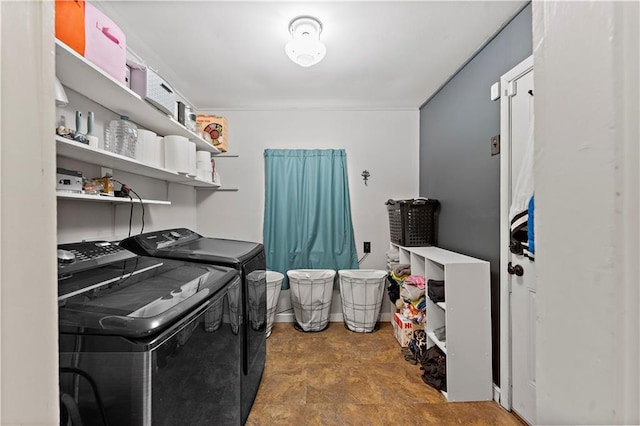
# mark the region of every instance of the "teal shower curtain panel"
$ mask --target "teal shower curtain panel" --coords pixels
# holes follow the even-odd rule
[[[264,151],[265,161],[265,204],[263,238],[267,260],[267,268],[285,274],[288,269],[358,269],[358,264],[351,215],[346,159],[346,153],[343,149],[315,150],[292,150],[268,149]],[[288,280],[284,281],[283,288],[288,288]]]

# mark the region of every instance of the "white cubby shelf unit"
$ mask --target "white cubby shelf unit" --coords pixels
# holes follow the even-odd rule
[[[426,309],[427,321],[425,329],[429,347],[436,345],[446,354],[447,392],[442,392],[449,402],[493,400],[491,333],[490,267],[489,262],[436,247],[405,247],[393,244],[399,251],[399,261],[403,264],[411,264],[411,275],[423,275],[425,279],[444,280],[445,302],[434,303],[426,296]],[[446,338],[441,342],[433,331],[444,326],[446,330]]]

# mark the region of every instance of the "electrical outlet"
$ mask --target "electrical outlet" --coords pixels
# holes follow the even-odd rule
[[[369,242],[364,242],[364,253],[370,253],[371,251],[371,243]]]
[[[112,177],[113,175],[113,170],[110,168],[105,167],[101,167],[101,177],[105,177],[107,176]]]

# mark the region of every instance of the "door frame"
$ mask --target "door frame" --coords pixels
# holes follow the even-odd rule
[[[512,373],[511,326],[510,285],[509,276],[506,272],[508,263],[510,234],[509,229],[509,208],[508,195],[511,191],[510,182],[510,172],[511,142],[509,130],[510,114],[510,99],[514,93],[514,81],[533,69],[533,54],[500,77],[500,194],[500,403],[507,411],[512,409]]]

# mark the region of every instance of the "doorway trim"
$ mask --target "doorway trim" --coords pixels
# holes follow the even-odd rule
[[[533,69],[533,54],[500,77],[500,176],[500,404],[506,409],[510,411],[512,407],[512,376],[511,325],[510,287],[509,276],[506,272],[508,263],[509,243],[510,239],[509,232],[509,205],[507,196],[510,192],[509,162],[511,155],[511,143],[509,129],[509,107],[510,96],[515,93],[514,82],[520,77]]]

